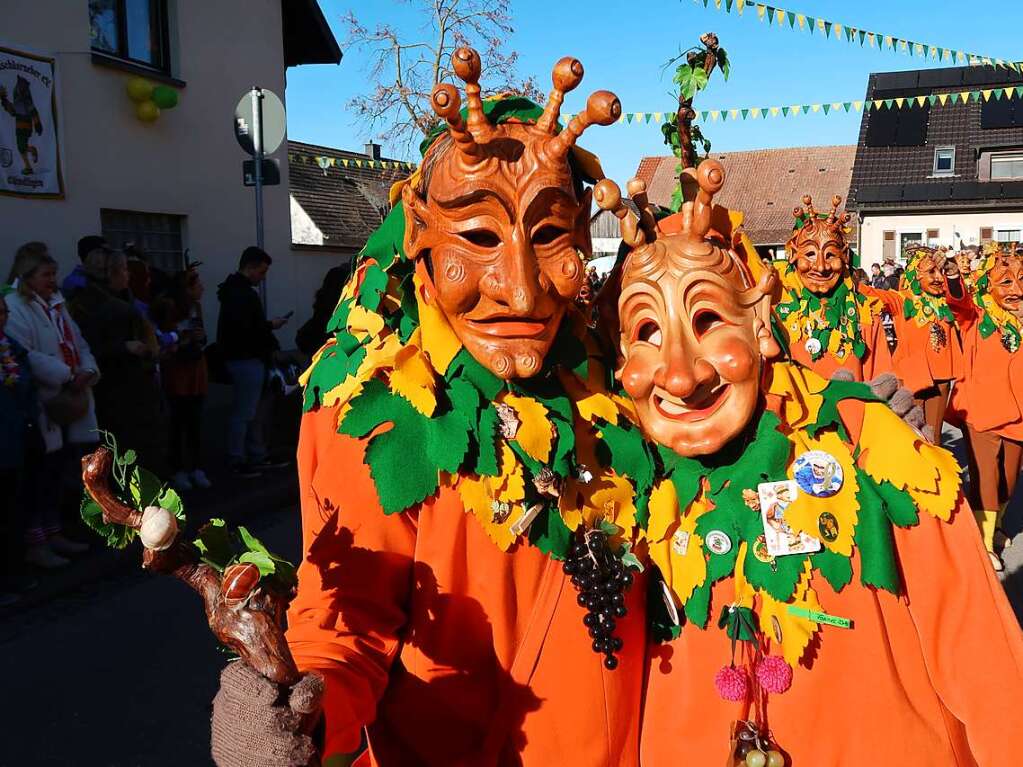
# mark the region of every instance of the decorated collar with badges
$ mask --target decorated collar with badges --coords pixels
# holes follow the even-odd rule
[[[830,614],[812,585],[818,573],[836,592],[861,586],[899,593],[903,592],[891,528],[916,525],[921,511],[947,521],[960,497],[959,471],[953,456],[918,437],[861,383],[828,381],[797,365],[776,362],[770,369],[767,393],[774,405],[763,408],[755,424],[728,450],[704,460],[682,458],[667,450],[659,451],[659,480],[651,493],[649,522],[645,535],[650,557],[661,578],[653,578],[649,613],[655,636],[664,640],[678,636],[685,625],[705,630],[712,619],[736,641],[754,642],[759,650],[774,648],[790,669],[800,664],[813,665],[804,655],[815,634],[825,625],[849,627],[849,621]],[[839,403],[849,399],[862,401],[863,424],[855,444],[839,414]],[[734,581],[735,602],[727,605],[711,605],[712,585],[727,578]]]

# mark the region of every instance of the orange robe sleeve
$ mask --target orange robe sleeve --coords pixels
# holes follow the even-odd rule
[[[946,725],[961,763],[990,767],[1005,764],[1009,746],[1006,734],[1023,732],[1023,635],[1002,587],[991,568],[968,504],[962,498],[950,524],[921,513],[920,524],[912,528],[895,528],[896,543],[907,591],[911,618],[915,626],[928,675],[939,698],[953,718]]]
[[[400,647],[399,635],[407,621],[407,605],[411,588],[417,519],[411,513],[385,515],[380,507],[374,485],[363,460],[364,442],[336,433],[337,410],[326,408],[304,415],[298,453],[304,557],[298,570],[299,590],[289,610],[288,642],[301,671],[317,670],[326,680],[324,706],[326,731],[323,755],[354,752],[360,744],[362,728],[374,719],[377,703],[387,685],[390,667]]]

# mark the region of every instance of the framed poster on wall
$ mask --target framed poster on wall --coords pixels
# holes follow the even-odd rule
[[[39,197],[63,197],[64,191],[61,169],[55,84],[55,59],[0,46],[0,194]]]

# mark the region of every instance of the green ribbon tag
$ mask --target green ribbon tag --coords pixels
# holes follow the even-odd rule
[[[814,611],[794,605],[789,605],[786,611],[795,616],[805,618],[817,622],[843,628],[850,629],[853,627],[853,621],[849,619],[834,616],[818,611]]]

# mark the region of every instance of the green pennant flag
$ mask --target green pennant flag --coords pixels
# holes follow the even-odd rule
[[[749,112],[750,111],[747,107],[746,109],[742,109],[741,112],[743,120],[745,120],[748,118]]]
[[[830,104],[824,102],[823,106],[823,110],[826,115],[829,113],[830,109]]]
[[[627,123],[633,123],[634,113],[630,112],[625,115]],[[706,5],[707,0],[704,0]]]
[[[816,19],[808,15],[807,20],[808,25],[811,35],[813,34],[816,26]]]
[[[1017,97],[1019,97],[1023,98],[1023,86],[1017,86],[1015,89]]]
[[[701,111],[700,113],[700,117],[701,121],[707,122],[706,121],[708,117],[708,112],[706,111]]]
[[[846,27],[844,31],[848,42],[852,42],[855,34],[856,30],[852,28]]]
[[[726,0],[726,12],[731,12],[732,7],[733,3],[733,0]]]
[[[936,103],[938,98],[936,94],[932,94],[928,96],[928,101],[931,106],[932,106]]]
[[[828,21],[825,21],[824,24],[826,37],[830,38],[830,34],[832,26],[832,22]]]
[[[728,110],[722,110],[721,113],[721,118],[722,122],[723,122],[727,121],[728,117]]]
[[[980,100],[981,95],[980,91],[972,91],[970,94],[970,101],[976,102]]]
[[[783,114],[786,118],[789,114],[789,107],[787,106],[783,106],[781,110]]]
[[[862,30],[861,29],[858,33],[859,37],[859,40],[861,47],[863,46],[866,38],[866,32]]]
[[[794,28],[796,20],[796,13],[789,11],[788,14],[788,19],[790,28]]]
[[[885,99],[883,102],[885,107],[889,109],[891,109],[894,103],[894,99]]]
[[[803,114],[807,114],[809,113],[811,109],[811,105],[807,104],[803,104],[805,105],[801,105],[801,110]]]

